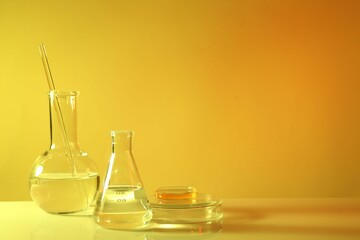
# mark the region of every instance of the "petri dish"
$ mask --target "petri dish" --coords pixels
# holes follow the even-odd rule
[[[190,199],[194,199],[196,196],[196,190],[194,187],[184,186],[175,186],[173,187],[161,187],[156,190],[156,196],[158,199],[165,200],[177,200]]]
[[[203,234],[217,232],[222,229],[223,216],[222,205],[222,200],[212,197],[208,194],[200,193],[193,187],[185,186],[175,186],[173,187],[162,187],[157,189],[154,196],[149,199],[153,215],[152,221],[153,229],[160,231],[172,231],[195,232]]]

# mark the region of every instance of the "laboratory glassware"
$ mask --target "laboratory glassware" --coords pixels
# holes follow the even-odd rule
[[[153,214],[152,221],[154,230],[170,232],[172,231],[183,232],[196,232],[206,234],[217,232],[222,229],[223,216],[222,203],[220,199],[215,198],[208,194],[199,192],[194,187],[188,186],[171,186],[167,187],[161,187],[157,189],[154,196],[150,200],[150,204]]]
[[[77,132],[77,105],[79,92],[75,91],[59,91],[51,90],[49,94],[50,124],[50,145],[49,149],[39,156],[34,163],[30,173],[29,182],[30,194],[35,203],[42,209],[49,213],[60,214],[80,212],[86,210],[93,202],[99,187],[99,175],[94,162],[80,147],[78,143]]]
[[[152,217],[152,213],[149,207],[149,202],[137,167],[132,152],[132,142],[133,132],[126,130],[119,130],[115,131],[111,131],[112,145],[112,151],[107,171],[102,190],[98,197],[94,211],[94,219],[96,223],[104,228],[130,230],[146,229]]]

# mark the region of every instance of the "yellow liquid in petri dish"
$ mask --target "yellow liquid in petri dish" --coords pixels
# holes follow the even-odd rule
[[[196,190],[194,187],[184,186],[174,186],[170,187],[162,187],[157,189],[156,192],[156,196],[158,199],[171,200],[193,199],[196,198]]]

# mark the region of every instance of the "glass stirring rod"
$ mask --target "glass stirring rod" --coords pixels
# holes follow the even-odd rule
[[[66,129],[63,116],[59,102],[58,98],[55,94],[54,96],[56,101],[55,102],[55,108],[57,113],[59,117],[59,123],[61,130],[64,142],[68,151],[71,164],[71,171],[74,176],[77,174],[75,164],[70,146]],[[51,72],[50,67],[45,48],[44,44],[40,44],[39,48],[44,68],[46,77],[50,91],[54,91],[56,90],[53,78]]]

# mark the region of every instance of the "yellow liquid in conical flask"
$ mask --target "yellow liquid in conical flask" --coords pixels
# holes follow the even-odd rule
[[[33,200],[45,211],[51,213],[70,213],[79,212],[87,209],[93,201],[97,192],[99,185],[99,175],[96,173],[81,173],[74,176],[70,173],[54,173],[50,174],[43,174],[39,177],[34,177],[30,178],[30,193]]]
[[[147,197],[145,191],[142,187],[134,186],[110,186],[101,198],[101,195],[94,210],[94,218],[96,223],[103,227],[111,229],[125,229],[129,230],[134,229],[145,229],[152,217],[152,213],[150,209]]]

